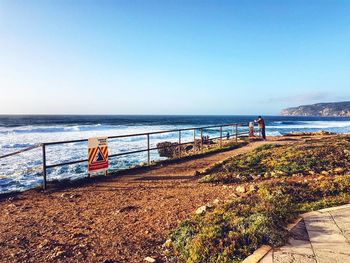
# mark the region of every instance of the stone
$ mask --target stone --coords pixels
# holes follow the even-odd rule
[[[204,205],[204,206],[199,207],[196,211],[195,213],[199,215],[203,215],[206,211],[207,210],[207,206]]]
[[[264,174],[264,178],[270,178],[271,177],[271,173],[269,172],[265,172]]]
[[[146,262],[153,263],[157,262],[155,261],[157,260],[151,257],[145,257],[144,260]]]
[[[61,196],[63,198],[69,198],[70,196],[70,194],[68,193],[62,193]]]
[[[173,244],[171,239],[168,239],[168,241],[167,239],[163,245],[163,247],[168,247],[166,248],[172,247],[172,243]]]
[[[219,199],[215,199],[213,202],[213,203],[216,207],[219,203],[221,201]]]
[[[200,176],[202,174],[198,171],[195,171],[194,174],[194,176]]]
[[[255,185],[250,185],[249,187],[249,191],[252,192],[256,192],[258,189],[259,188]]]
[[[246,191],[246,187],[244,185],[241,185],[237,186],[235,190],[240,193],[245,193]]]
[[[334,172],[337,173],[343,173],[345,169],[340,167],[338,167],[334,169]]]

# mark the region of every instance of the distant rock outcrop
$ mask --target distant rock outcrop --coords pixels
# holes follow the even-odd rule
[[[350,115],[350,100],[345,102],[323,103],[319,103],[311,105],[304,105],[296,107],[288,108],[281,111],[281,115],[286,116],[319,116],[342,117],[349,117]]]

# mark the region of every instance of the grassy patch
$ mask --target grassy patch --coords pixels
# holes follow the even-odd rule
[[[283,146],[273,145],[265,145],[250,153],[231,159],[212,168],[204,179],[211,182],[231,182],[252,181],[260,173],[271,180],[259,180],[259,184],[255,184],[259,190],[248,193],[243,197],[236,198],[222,205],[215,206],[201,215],[192,214],[174,230],[171,236],[174,252],[179,262],[240,262],[246,257],[263,244],[274,246],[282,246],[289,236],[285,226],[303,212],[309,211],[342,204],[350,203],[350,175],[342,175],[349,171],[349,152],[350,146],[349,137],[341,136],[311,141],[307,143]],[[315,174],[324,174],[319,177]],[[327,176],[331,174],[338,176]],[[265,176],[266,172],[270,176]]]
[[[287,176],[294,176],[320,174],[328,175],[329,174],[346,174],[350,172],[350,146],[349,137],[340,136],[338,137],[325,138],[320,140],[313,140],[309,142],[282,146],[273,144],[261,146],[253,151],[230,159],[223,163],[212,168],[201,180],[203,182],[214,182],[233,183],[245,181],[249,181],[255,178],[265,178]]]
[[[244,197],[237,198],[223,205],[216,207],[202,215],[192,215],[186,220],[181,223],[171,236],[175,252],[179,262],[239,262],[263,244],[274,246],[282,246],[288,238],[288,233],[284,227],[300,213],[350,202],[350,176],[340,176],[338,177],[329,177],[324,181],[300,182],[264,182],[260,184],[258,192]]]

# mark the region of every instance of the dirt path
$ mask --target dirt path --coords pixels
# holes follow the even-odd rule
[[[200,206],[215,199],[224,200],[232,194],[232,189],[218,185],[200,184],[194,174],[196,170],[201,170],[218,161],[249,151],[267,142],[255,142],[241,148],[175,164],[171,164],[135,175],[129,175],[94,184],[56,192],[40,193],[33,191],[28,191],[17,196],[0,202],[0,248],[1,262],[56,262],[64,261],[75,262],[141,262],[147,256],[156,257],[162,260],[161,247],[170,231],[174,228],[179,220],[183,220],[190,213]]]

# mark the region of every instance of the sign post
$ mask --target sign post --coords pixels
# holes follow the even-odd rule
[[[88,173],[90,177],[90,173],[95,172],[104,171],[106,176],[107,175],[108,165],[108,150],[107,137],[98,137],[94,138],[89,138],[88,141]]]

